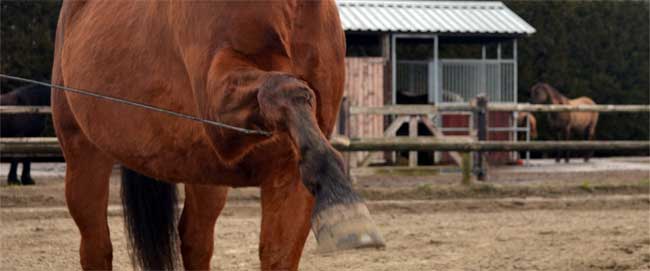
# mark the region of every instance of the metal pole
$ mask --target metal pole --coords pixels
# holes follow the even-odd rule
[[[433,87],[433,96],[434,94],[433,101],[436,106],[442,102],[440,98],[441,96],[441,85],[440,78],[441,66],[439,62],[439,36],[435,34],[434,39],[433,49],[434,65],[434,73],[433,78],[434,82]],[[438,127],[442,128],[442,117],[441,113],[438,113],[433,121]],[[434,152],[433,157],[434,163],[438,163],[441,159],[441,152]]]
[[[527,127],[526,132],[526,142],[530,142],[530,120],[529,116],[531,115],[529,115],[526,118],[526,123]],[[526,152],[526,163],[525,163],[528,167],[530,164],[530,152],[528,149]],[[529,114],[530,114],[530,112],[528,112]]]
[[[497,81],[498,101],[501,102],[504,100],[502,96],[503,91],[502,88],[502,61],[501,63],[502,57],[502,43],[498,41],[497,50]]]
[[[517,44],[517,40],[513,38],[513,60],[514,64],[513,70],[514,74],[513,75],[513,87],[514,103],[518,103],[518,63]]]
[[[487,91],[486,80],[486,65],[485,61],[487,56],[486,55],[486,47],[483,43],[482,47],[482,51],[481,72],[481,85],[479,91],[478,89],[478,94],[481,95],[481,93],[485,93],[485,95],[488,95]]]
[[[486,97],[482,95],[476,97],[477,110],[475,111],[476,117],[477,131],[478,129],[477,136],[479,141],[483,141],[487,140],[487,128],[488,124],[487,115],[488,114],[487,107],[488,102]],[[486,155],[482,152],[477,152],[477,157],[475,165],[475,173],[478,181],[485,181],[487,178]]]
[[[391,77],[392,105],[396,104],[396,36],[391,34]]]
[[[397,65],[396,60],[397,62],[396,53],[396,36],[390,33],[391,55],[390,53],[391,65],[391,104],[394,105],[396,104],[396,80]],[[390,158],[394,164],[397,160],[397,151],[390,151]]]
[[[518,103],[518,83],[517,79],[518,75],[517,52],[517,41],[515,37],[513,40],[513,99],[514,103]],[[530,162],[529,161],[530,152],[528,150],[526,153],[526,163]],[[527,131],[527,139],[525,140],[529,141],[529,133],[530,128],[528,128]],[[515,129],[517,128],[517,124],[516,117],[518,115],[515,115]],[[515,143],[517,140],[517,134],[515,131]],[[527,116],[527,126],[529,126],[529,119]],[[514,112],[514,114],[517,114],[517,112]]]
[[[440,87],[441,85],[439,73],[439,37],[437,34],[434,38],[434,71],[435,69],[434,78],[434,102],[437,106],[440,103],[441,89]]]

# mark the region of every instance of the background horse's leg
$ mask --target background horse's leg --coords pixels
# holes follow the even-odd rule
[[[181,241],[181,251],[185,270],[209,270],[213,249],[214,228],[217,218],[225,205],[228,188],[226,187],[203,185],[191,185],[185,184],[185,197],[184,206],[179,224],[179,233]]]
[[[297,168],[285,170],[291,172],[281,176],[273,177],[279,179],[266,181],[262,185],[262,221],[259,251],[262,270],[297,270],[304,245],[310,230],[310,219],[314,202],[313,198],[300,180],[300,176]]]
[[[21,183],[24,185],[34,185],[35,183],[33,179],[31,178],[30,174],[31,162],[29,158],[26,158],[22,160],[23,164],[23,167],[21,177]]]
[[[594,130],[592,127],[593,124],[590,124],[584,131],[584,135],[583,133],[584,140],[590,141],[588,140],[593,140],[594,134]],[[588,150],[585,152],[584,161],[585,162],[589,162],[590,159],[594,152],[593,150]]]
[[[10,169],[7,178],[7,184],[10,185],[19,185],[20,183],[17,177],[17,172],[18,160],[15,158],[11,160],[11,162]]]
[[[555,151],[555,162],[558,163],[560,162],[562,154],[563,151],[559,149]],[[563,131],[561,130],[557,130],[557,140],[561,141],[564,140],[565,140]]]

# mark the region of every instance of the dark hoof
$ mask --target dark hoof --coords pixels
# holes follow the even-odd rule
[[[320,212],[313,220],[312,228],[318,243],[318,251],[323,253],[349,249],[368,248],[381,248],[385,247],[385,243],[375,224],[372,220],[365,204],[361,203],[347,205],[336,205]]]
[[[35,185],[35,183],[33,179],[31,178],[21,178],[21,181],[22,185]]]
[[[8,185],[21,185],[21,182],[17,179],[8,179],[7,182]]]

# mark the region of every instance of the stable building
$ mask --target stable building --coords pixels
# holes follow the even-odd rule
[[[377,106],[403,104],[434,104],[467,103],[479,94],[486,95],[491,103],[517,103],[517,39],[536,33],[535,29],[501,2],[448,1],[391,1],[337,0],[341,20],[346,34],[347,46],[345,96],[350,106]],[[349,131],[345,131],[349,137],[382,137],[395,118],[376,115],[352,115],[349,120]],[[469,135],[470,117],[465,113],[454,113],[429,116],[429,120],[437,125],[445,135]],[[514,114],[505,112],[490,115],[488,140],[516,140]],[[442,159],[439,155],[434,160],[430,154],[420,153],[420,164]],[[418,135],[432,135],[421,122],[418,128]],[[408,134],[408,122],[397,130],[398,135]],[[501,159],[497,156],[492,158],[506,160],[510,157],[506,154]],[[364,154],[360,153],[357,160],[363,160]]]

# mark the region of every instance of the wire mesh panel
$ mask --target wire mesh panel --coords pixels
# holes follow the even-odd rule
[[[480,94],[486,94],[490,102],[497,103],[515,103],[515,87],[514,89],[515,75],[515,64],[513,60],[500,60],[488,59],[484,60],[470,59],[441,59],[438,69],[441,89],[431,92],[438,96],[436,100],[442,103],[465,103]],[[430,75],[429,70],[431,66],[428,61],[401,60],[397,62],[396,81],[396,91],[402,95],[413,97],[427,95],[430,85],[428,80],[434,80]]]
[[[463,103],[468,101],[480,94],[486,94],[490,102],[503,103],[510,103],[515,102],[514,87],[514,62],[510,60],[479,60],[441,59],[439,73],[441,90],[437,92],[438,98],[442,103]]]
[[[428,61],[397,61],[396,83],[397,91],[403,95],[413,97],[418,96],[427,95],[428,91],[429,74],[428,71]]]

